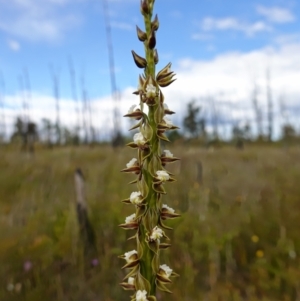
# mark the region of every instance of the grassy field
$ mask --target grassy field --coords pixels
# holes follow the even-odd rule
[[[242,151],[228,147],[212,150],[178,145],[171,147],[171,151],[182,160],[169,166],[178,181],[166,184],[165,202],[182,214],[181,218],[167,223],[175,229],[168,234],[172,240],[172,247],[165,252],[166,263],[181,275],[171,285],[173,296],[158,294],[158,300],[214,300],[223,301],[254,300],[300,301],[300,149],[295,147],[289,149],[251,146]],[[87,147],[74,148],[38,149],[34,158],[13,149],[0,149],[0,301],[94,301],[129,300],[130,293],[122,291],[118,284],[126,273],[119,268],[125,263],[116,256],[134,248],[134,242],[125,240],[132,234],[117,227],[132,211],[132,207],[123,204],[119,201],[126,198],[137,188],[126,184],[135,177],[119,173],[135,153],[128,149],[114,150],[107,146]],[[96,250],[84,255],[83,247],[76,216],[74,184],[74,171],[79,166],[85,175],[89,217],[96,234]]]

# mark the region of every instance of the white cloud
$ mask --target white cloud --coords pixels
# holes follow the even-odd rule
[[[112,27],[117,28],[123,30],[133,30],[134,27],[130,24],[129,23],[121,22],[112,21],[111,24]]]
[[[203,31],[207,31],[222,30],[222,31],[229,30],[241,31],[250,36],[251,36],[259,32],[267,31],[271,31],[272,27],[262,21],[258,21],[253,23],[246,23],[232,17],[222,18],[217,18],[207,17],[202,20],[201,24],[201,28]]]
[[[300,43],[300,33],[297,33],[293,34],[286,34],[277,36],[274,40],[277,43],[281,45],[285,44],[289,44]]]
[[[300,62],[299,58],[300,48],[300,43],[280,45],[278,48],[268,47],[245,53],[237,52],[223,53],[210,60],[193,60],[189,58],[185,58],[174,64],[172,69],[177,73],[177,80],[169,87],[161,89],[165,96],[165,100],[169,107],[177,113],[172,117],[173,123],[180,123],[184,115],[187,102],[194,98],[204,107],[207,118],[211,119],[212,103],[209,97],[214,100],[221,119],[229,119],[236,121],[254,120],[254,116],[251,99],[251,95],[255,81],[259,89],[258,101],[266,118],[266,70],[270,67],[272,96],[274,102],[276,130],[278,135],[281,121],[280,116],[279,99],[284,94],[285,106],[292,121],[297,122],[299,113],[294,108],[300,109],[299,101],[300,93]],[[106,96],[92,100],[93,116],[93,124],[102,131],[102,135],[107,137],[111,132],[113,124],[112,118],[113,114],[113,103],[110,96]],[[55,99],[51,96],[33,93],[31,105],[31,112],[34,120],[38,121],[45,116],[55,121]],[[61,99],[61,120],[65,125],[74,126],[76,119],[74,103],[69,99]],[[138,97],[132,94],[136,87],[129,87],[122,91],[122,98],[119,107],[121,116],[127,113],[129,107],[133,104],[138,104]],[[20,96],[6,96],[6,104],[11,107],[20,102]],[[121,118],[123,130],[127,133],[128,125],[128,119]],[[10,110],[11,121],[22,109],[17,107],[14,111]]]
[[[173,10],[175,11],[171,11],[169,14],[172,18],[176,19],[180,19],[184,16],[183,15],[181,11]]]
[[[196,34],[192,34],[192,39],[194,40],[198,40],[205,41],[213,39],[213,35],[205,33],[194,33]]]
[[[62,38],[65,32],[74,27],[79,25],[82,19],[77,15],[71,12],[67,12],[63,9],[70,3],[70,0],[42,0],[38,1],[32,0],[14,0],[8,1],[4,0],[0,0],[1,11],[0,12],[0,30],[10,34],[16,36],[30,40],[42,40],[53,41]]]
[[[284,94],[285,107],[287,107],[292,120],[299,126],[298,116],[300,108],[299,100],[300,94],[300,62],[298,53],[300,53],[300,43],[296,44],[284,45],[279,48],[268,47],[245,53],[235,52],[222,54],[217,56],[212,60],[206,61],[193,60],[188,58],[181,60],[175,68],[177,75],[177,79],[171,87],[165,90],[165,98],[170,107],[175,110],[180,117],[177,117],[180,121],[185,113],[186,103],[192,99],[197,99],[210,119],[212,112],[212,104],[209,98],[213,98],[220,115],[220,119],[229,119],[241,122],[247,120],[254,122],[254,112],[252,106],[251,96],[255,81],[259,89],[258,102],[262,109],[264,118],[266,118],[267,103],[266,92],[266,70],[270,67],[271,75],[271,87],[274,104],[276,129],[276,135],[279,136],[279,127],[282,121],[279,105],[279,99]],[[252,127],[255,129],[255,122]],[[298,108],[298,114],[295,109]]]
[[[259,5],[260,6],[257,6],[257,13],[265,17],[270,21],[276,23],[282,23],[291,22],[295,20],[295,17],[290,10],[284,8],[276,7],[267,7]]]
[[[8,40],[8,45],[10,49],[16,52],[20,50],[20,45],[17,41],[13,40]]]

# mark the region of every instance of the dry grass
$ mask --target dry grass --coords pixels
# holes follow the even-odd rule
[[[182,212],[182,218],[168,223],[176,228],[172,235],[172,248],[168,250],[169,264],[181,275],[172,286],[174,293],[171,300],[295,300],[300,298],[300,271],[299,267],[300,243],[300,151],[295,148],[287,150],[271,147],[252,147],[243,151],[227,148],[210,151],[201,149],[178,146],[171,148],[174,154],[183,159],[169,167],[178,180],[175,184],[165,184],[168,192],[164,202]],[[131,234],[116,227],[132,212],[132,207],[124,205],[119,200],[126,198],[135,188],[125,184],[134,178],[119,172],[134,154],[128,149],[114,151],[109,147],[82,148],[39,150],[33,159],[12,149],[0,149],[0,257],[0,300],[9,301],[53,301],[64,301],[129,300],[129,294],[121,290],[118,285],[124,275],[120,268],[123,263],[116,256],[134,248],[134,244],[125,240]],[[81,167],[86,178],[90,218],[96,232],[97,244],[97,253],[84,258],[76,220],[73,175],[76,167]],[[201,160],[203,168],[203,183],[197,181],[197,164]],[[99,259],[99,265],[92,267],[90,261],[94,258]],[[26,271],[23,266],[25,262],[31,267]],[[163,296],[162,300],[168,300],[170,296]]]

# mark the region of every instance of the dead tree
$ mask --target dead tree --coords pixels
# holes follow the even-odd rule
[[[105,19],[105,28],[106,32],[107,44],[109,60],[109,65],[111,84],[111,92],[114,104],[113,119],[113,127],[114,125],[113,131],[112,146],[117,147],[123,145],[123,140],[120,128],[120,114],[119,110],[120,104],[120,94],[117,88],[115,72],[114,56],[112,38],[111,33],[111,29],[109,17],[108,5],[107,0],[102,0],[103,4],[103,8]]]
[[[60,145],[61,143],[61,134],[60,115],[60,106],[59,87],[59,74],[58,70],[56,73],[52,65],[50,63],[49,69],[50,67],[50,73],[52,77],[53,84],[53,88],[55,100],[56,112],[56,121],[55,125],[56,129],[56,141],[57,145]]]
[[[268,116],[268,141],[270,142],[272,141],[273,131],[273,103],[271,90],[270,83],[270,69],[268,68],[266,72],[266,76],[267,86],[266,85],[267,91],[267,98]]]
[[[6,123],[5,108],[4,110],[5,104],[4,106],[5,100],[5,83],[3,74],[2,73],[0,69],[0,105],[2,112],[2,117],[1,128],[0,137],[2,136],[3,141],[5,140],[6,134]]]
[[[26,129],[26,133],[28,148],[29,153],[32,155],[34,154],[34,144],[37,139],[37,127],[35,123],[31,121],[30,114],[31,94],[31,87],[28,69],[25,67],[23,70],[24,81],[25,91],[24,95],[26,100],[26,111],[27,119],[26,117],[27,122]]]
[[[211,121],[213,128],[213,139],[218,140],[219,138],[219,130],[218,132],[219,124],[219,113],[216,106],[215,101],[216,100],[212,97],[209,97],[209,101],[211,106]]]
[[[19,123],[22,125],[21,132],[22,143],[21,147],[21,151],[25,151],[26,152],[28,148],[28,141],[27,130],[29,119],[27,109],[27,101],[24,89],[24,84],[23,77],[21,74],[18,78],[19,84],[21,101],[22,105],[22,112],[21,117],[22,115],[21,121],[23,122]]]
[[[72,97],[74,102],[75,108],[75,112],[77,121],[76,123],[75,130],[77,138],[79,141],[80,127],[80,114],[79,103],[77,95],[76,82],[76,78],[75,71],[71,57],[69,57],[69,70],[71,83]]]
[[[88,216],[86,199],[85,190],[85,182],[83,174],[80,168],[77,168],[75,172],[74,179],[75,183],[76,201],[76,206],[77,218],[79,226],[79,234],[83,244],[84,252],[85,256],[89,257],[95,253],[96,249],[96,244],[95,233],[93,228],[89,220]]]
[[[254,110],[257,127],[257,135],[259,140],[262,139],[263,135],[262,116],[262,112],[261,108],[258,103],[258,99],[259,89],[255,81],[254,84],[252,94],[252,102]]]
[[[81,78],[81,82],[82,100],[82,121],[84,133],[84,143],[88,145],[89,139],[88,126],[87,115],[88,110],[88,106],[87,102],[88,102],[87,96],[88,98],[87,91],[85,85],[85,79],[84,74],[82,74]]]

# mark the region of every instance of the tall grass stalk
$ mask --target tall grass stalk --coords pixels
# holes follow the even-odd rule
[[[177,129],[166,116],[174,114],[165,103],[161,88],[170,85],[174,80],[174,74],[171,70],[171,62],[156,74],[155,67],[158,62],[158,53],[156,49],[156,32],[160,26],[157,15],[152,19],[155,0],[142,0],[140,10],[144,19],[145,31],[137,27],[137,37],[144,44],[145,58],[132,51],[133,58],[137,66],[145,71],[139,77],[138,89],[134,92],[139,98],[139,105],[133,105],[125,116],[138,122],[131,129],[139,129],[128,146],[137,150],[137,158],[133,158],[122,171],[137,174],[137,179],[130,183],[136,183],[137,191],[132,192],[129,198],[122,201],[134,206],[136,212],[126,218],[125,223],[120,225],[124,229],[134,230],[137,232],[130,238],[136,240],[136,249],[119,256],[127,261],[123,268],[130,270],[121,284],[124,289],[135,291],[131,299],[135,301],[156,300],[156,289],[171,293],[166,285],[171,283],[170,277],[178,276],[170,267],[160,262],[160,252],[170,246],[169,239],[163,229],[171,229],[164,224],[164,220],[175,218],[179,216],[174,209],[163,203],[162,196],[167,193],[164,187],[165,182],[171,182],[175,181],[170,172],[165,169],[166,164],[179,160],[168,149],[162,152],[161,141],[169,141],[166,135],[166,131]],[[144,106],[148,106],[148,113],[144,113]]]

